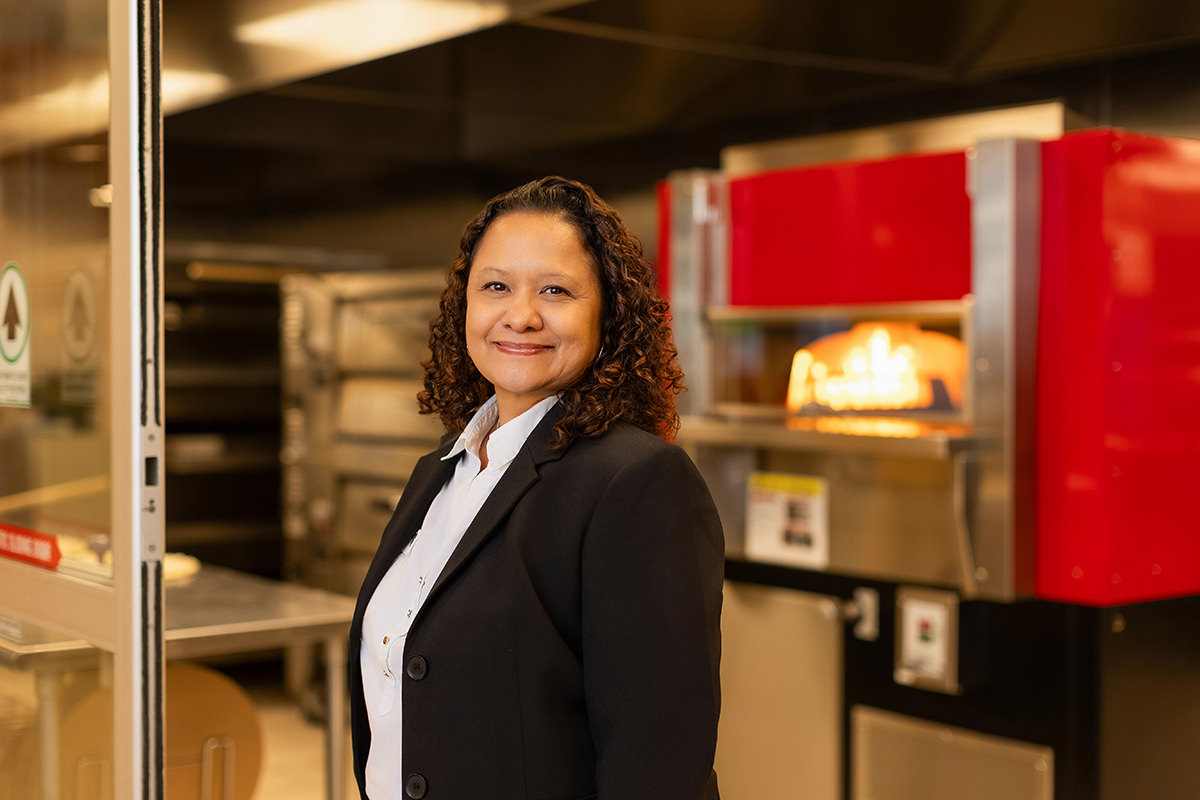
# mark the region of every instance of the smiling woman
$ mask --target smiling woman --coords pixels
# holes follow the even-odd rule
[[[576,382],[596,356],[600,345],[602,299],[599,278],[574,226],[546,213],[513,212],[495,221],[479,243],[469,281],[465,332],[468,352],[477,370],[494,386],[501,426],[539,402]]]
[[[657,293],[653,269],[644,257],[640,244],[615,212],[590,187],[560,178],[542,178],[492,199],[464,231],[431,332],[431,359],[426,366],[425,390],[418,398],[423,413],[438,413],[448,431],[462,431],[480,405],[494,393],[494,386],[471,357],[467,331],[469,280],[477,267],[496,266],[477,259],[496,224],[509,249],[522,249],[537,240],[537,254],[567,264],[575,254],[565,234],[571,230],[600,287],[600,347],[576,381],[560,388],[559,403],[566,411],[555,428],[554,449],[567,446],[575,437],[600,435],[618,419],[655,434],[671,439],[678,426],[674,397],[684,388],[667,318],[667,305]],[[541,224],[505,224],[532,216],[541,218]],[[529,262],[536,250],[527,250],[514,256]],[[553,233],[555,242],[537,235]]]
[[[363,584],[352,629],[349,671],[356,775],[364,798],[706,800],[718,798],[713,763],[719,707],[720,614],[724,548],[720,523],[707,489],[686,453],[666,441],[679,425],[673,398],[683,388],[665,311],[639,244],[612,209],[582,183],[546,177],[493,199],[465,229],[432,330],[421,409],[441,416],[448,432],[439,449],[418,461]]]

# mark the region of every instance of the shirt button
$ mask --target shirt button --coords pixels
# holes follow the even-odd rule
[[[406,673],[413,681],[420,681],[427,675],[428,669],[427,663],[425,659],[419,655],[411,657],[407,662],[406,667]]]
[[[406,613],[406,617],[411,617],[413,612],[413,609],[409,608]]]
[[[407,778],[405,785],[405,792],[408,797],[414,800],[419,800],[424,797],[427,791],[427,783],[425,778],[418,773],[414,773]]]
[[[389,640],[389,636],[384,636],[382,640],[382,642],[384,645],[388,644]]]

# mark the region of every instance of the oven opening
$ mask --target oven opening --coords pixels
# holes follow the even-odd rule
[[[948,334],[923,329],[914,323],[868,321],[855,324],[848,330],[826,335],[795,351],[792,360],[786,400],[787,410],[792,414],[815,415],[852,412],[891,412],[906,410],[954,413],[962,409],[966,350],[962,341]]]

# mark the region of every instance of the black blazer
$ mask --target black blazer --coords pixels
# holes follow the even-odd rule
[[[432,800],[717,800],[713,763],[719,708],[720,614],[724,548],[719,518],[702,478],[683,450],[622,422],[598,438],[577,440],[563,452],[547,449],[562,407],[556,405],[534,430],[466,532],[414,620],[406,640],[401,692],[404,730],[402,765],[407,796]],[[418,461],[362,586],[350,635],[349,674],[355,773],[364,799],[364,772],[371,739],[362,688],[359,657],[363,611],[380,580],[418,529],[431,502],[453,473],[456,460],[441,462],[455,439],[448,436],[439,449]]]

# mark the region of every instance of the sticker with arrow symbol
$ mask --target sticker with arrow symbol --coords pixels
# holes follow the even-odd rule
[[[85,363],[91,354],[95,344],[95,327],[96,317],[95,298],[91,280],[85,272],[77,271],[71,275],[66,287],[62,317],[63,323],[63,341],[67,354],[72,361],[78,363]]]
[[[31,324],[29,296],[26,281],[17,263],[7,262],[0,272],[0,405],[28,406],[30,402],[30,381],[29,358]]]
[[[66,283],[60,314],[60,332],[59,339],[63,365],[61,391],[61,398],[64,403],[75,405],[95,405],[97,392],[96,335],[98,320],[98,313],[92,279],[87,267],[74,271]]]

